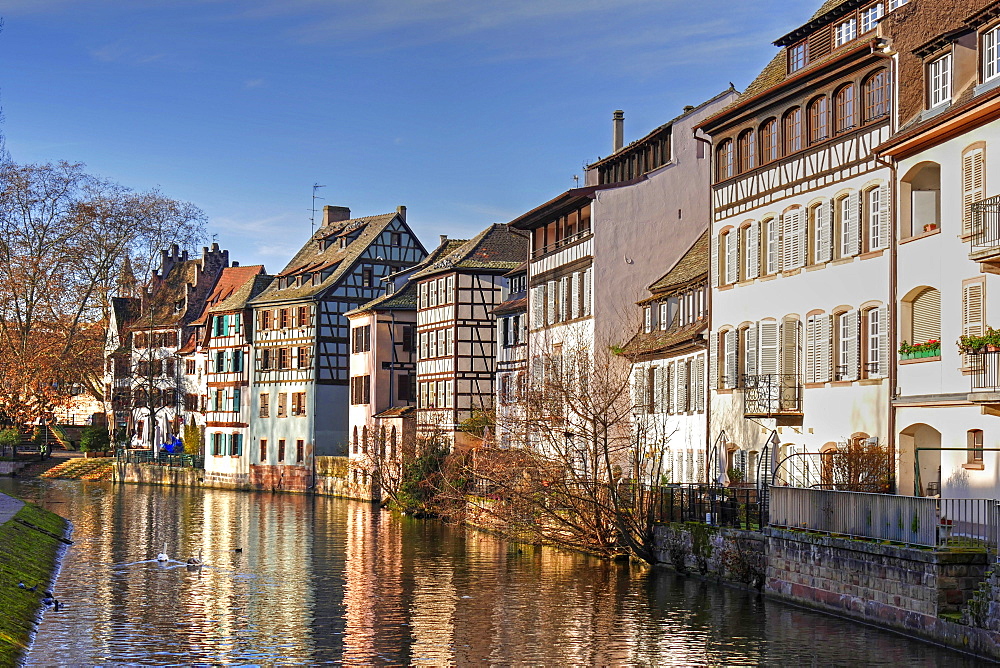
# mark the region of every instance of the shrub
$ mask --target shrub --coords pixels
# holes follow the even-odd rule
[[[16,428],[7,428],[0,431],[0,446],[8,448],[20,445],[21,441],[21,434]]]
[[[80,447],[80,451],[85,452],[105,451],[109,449],[111,441],[109,433],[105,427],[93,425],[84,429],[81,435]]]

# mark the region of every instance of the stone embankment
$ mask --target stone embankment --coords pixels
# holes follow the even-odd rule
[[[114,458],[74,458],[61,463],[39,474],[40,478],[59,479],[70,479],[96,481],[112,481]]]
[[[45,593],[51,590],[62,552],[68,542],[69,523],[65,519],[31,504],[25,503],[0,493],[0,611],[0,666],[17,665],[29,647],[40,613],[47,607],[43,600]]]

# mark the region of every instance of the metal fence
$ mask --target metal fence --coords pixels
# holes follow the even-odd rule
[[[760,493],[756,487],[727,487],[692,484],[680,484],[661,487],[657,505],[656,522],[700,522],[720,526],[745,529],[758,529],[766,525],[767,513],[766,495]]]
[[[972,254],[1000,246],[1000,196],[994,196],[971,204],[971,233],[970,241]]]
[[[765,416],[787,413],[800,413],[802,409],[802,390],[801,377],[796,374],[761,374],[743,376],[744,400],[744,415]]]
[[[1000,502],[990,499],[943,499],[858,492],[852,492],[773,486],[769,493],[768,518],[771,526],[877,540],[884,540],[922,547],[983,547],[996,552],[1000,517]]]
[[[972,371],[971,378],[971,392],[996,392],[1000,386],[1000,351],[983,351],[976,353],[969,353],[967,357]]]
[[[204,469],[204,456],[181,454],[170,454],[161,452],[155,453],[150,450],[136,449],[138,450],[117,450],[116,457],[119,462],[134,464],[151,464],[174,467],[188,467],[200,469]]]

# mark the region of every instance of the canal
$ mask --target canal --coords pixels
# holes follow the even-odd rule
[[[480,533],[376,511],[364,504],[324,497],[0,478],[0,490],[31,500],[72,520],[75,531],[54,591],[64,608],[45,613],[27,665],[353,664],[498,665],[855,665],[962,666],[976,663],[963,655],[862,625],[780,604],[739,590],[677,576],[667,571],[612,564],[577,554],[520,547]],[[183,562],[200,552],[205,566],[191,569]],[[171,562],[154,561],[164,546]]]

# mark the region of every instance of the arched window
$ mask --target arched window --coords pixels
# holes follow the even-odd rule
[[[967,432],[968,464],[982,464],[984,448],[983,431],[978,429],[974,429]]]
[[[362,430],[361,445],[361,449],[362,453],[368,453],[368,431],[367,426],[363,426]]]
[[[797,107],[785,113],[783,122],[784,138],[784,154],[789,155],[802,149],[802,118],[801,109]]]
[[[760,151],[760,164],[766,164],[775,161],[778,157],[778,134],[777,121],[773,118],[768,120],[761,126],[759,131]]]
[[[739,170],[741,174],[756,168],[756,138],[753,130],[746,130],[739,136],[738,145]]]
[[[727,139],[720,144],[717,151],[717,181],[722,181],[734,177],[734,149],[732,140]]]
[[[941,177],[941,167],[937,162],[923,162],[914,167],[902,178],[900,186],[900,236],[906,238],[935,230],[940,227],[941,219],[940,207]]]
[[[809,106],[809,139],[810,143],[816,143],[829,138],[829,119],[828,100],[826,96],[820,96],[812,101]]]
[[[941,331],[941,300],[940,293],[937,289],[930,287],[924,287],[903,302],[903,326],[902,338],[911,344],[921,344],[930,341],[940,341]]]
[[[835,128],[837,133],[844,132],[854,128],[857,124],[857,114],[854,84],[848,84],[839,89],[836,95],[835,122]]]
[[[862,85],[862,91],[864,107],[864,122],[870,122],[888,116],[890,110],[891,98],[890,77],[888,69],[882,69],[868,77]]]
[[[357,426],[354,426],[353,430],[352,441],[352,448],[353,454],[358,454],[359,452],[358,437],[358,433]]]

